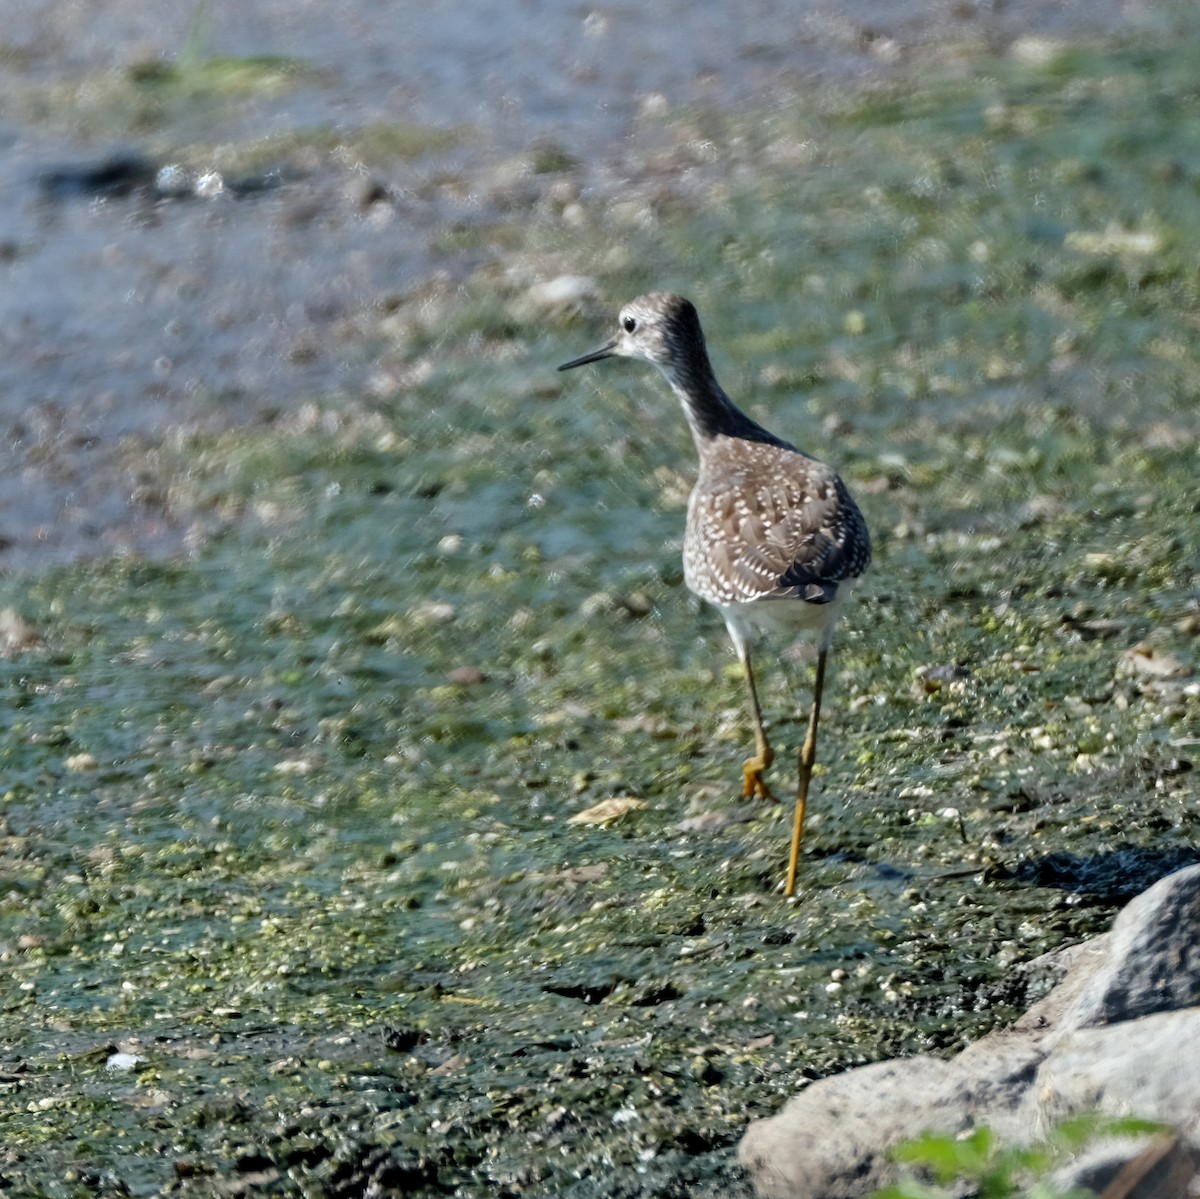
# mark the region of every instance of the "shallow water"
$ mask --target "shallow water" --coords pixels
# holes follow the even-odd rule
[[[16,566],[128,550],[169,552],[185,532],[139,485],[136,454],[121,453],[119,439],[171,429],[260,419],[324,391],[358,392],[371,377],[375,347],[362,331],[374,311],[440,269],[460,279],[492,256],[486,236],[459,250],[444,237],[447,227],[485,226],[504,211],[515,157],[547,143],[583,164],[583,185],[618,199],[634,171],[628,149],[647,115],[688,106],[770,105],[815,80],[855,85],[904,72],[914,64],[1040,34],[1069,39],[1146,24],[1155,14],[1113,0],[993,5],[867,2],[802,5],[765,0],[720,8],[488,3],[379,4],[374,2],[147,5],[120,0],[87,12],[68,0],[12,0],[1,39],[0,274],[0,565]],[[318,131],[325,150],[268,154],[262,169],[282,171],[283,186],[238,199],[155,200],[142,193],[98,200],[38,198],[37,176],[49,168],[136,149],[158,165],[181,158],[201,170],[236,146]],[[154,100],[125,77],[139,64],[280,55],[304,68],[282,85],[220,87]],[[365,161],[353,146],[356,130],[395,125],[459,129],[463,138],[437,152]],[[363,203],[359,181],[366,174],[388,189],[388,205]]]

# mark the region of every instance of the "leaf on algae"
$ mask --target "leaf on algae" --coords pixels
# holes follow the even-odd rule
[[[568,818],[568,823],[576,824],[599,825],[603,826],[614,823],[624,817],[628,812],[649,807],[646,801],[631,797],[613,797],[601,801],[593,806],[575,814]]]

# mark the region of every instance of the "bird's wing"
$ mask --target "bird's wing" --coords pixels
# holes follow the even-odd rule
[[[685,568],[690,586],[705,598],[724,604],[771,598],[797,598],[820,604],[834,600],[839,582],[861,576],[870,560],[869,536],[860,513],[837,474],[822,463],[785,447],[741,442],[734,467],[717,460],[701,476],[692,495],[685,549]]]

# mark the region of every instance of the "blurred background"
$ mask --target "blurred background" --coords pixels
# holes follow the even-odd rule
[[[3,92],[0,235],[5,283],[0,299],[0,390],[8,465],[0,491],[7,565],[122,548],[172,550],[184,512],[155,504],[152,487],[132,488],[114,454],[122,437],[161,439],[166,428],[261,419],[323,393],[390,386],[376,371],[381,313],[425,287],[460,284],[487,269],[535,281],[548,273],[514,237],[534,217],[550,238],[615,215],[608,250],[630,248],[626,227],[664,216],[669,204],[706,207],[710,190],[755,169],[754,151],[708,136],[700,116],[742,117],[750,135],[812,87],[843,94],[913,78],[933,66],[969,74],[988,56],[1044,57],[1098,37],[1169,25],[1164,7],[1106,0],[1071,3],[750,3],[707,13],[685,3],[654,12],[632,5],[587,10],[547,4],[193,3],[160,7],[114,2],[95,12],[55,0],[14,0],[0,45]],[[776,157],[790,153],[799,208],[823,201],[803,194],[823,141],[801,122],[775,138]],[[595,272],[604,237],[562,265],[575,275]],[[704,266],[676,257],[681,288]]]

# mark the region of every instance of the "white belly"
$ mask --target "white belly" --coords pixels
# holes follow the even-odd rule
[[[820,647],[828,649],[839,613],[850,593],[856,580],[844,580],[838,586],[836,598],[828,604],[816,604],[793,598],[765,599],[729,604],[715,604],[722,614],[740,656],[744,656],[744,651],[754,640],[759,630],[790,641],[805,635],[812,635]]]

